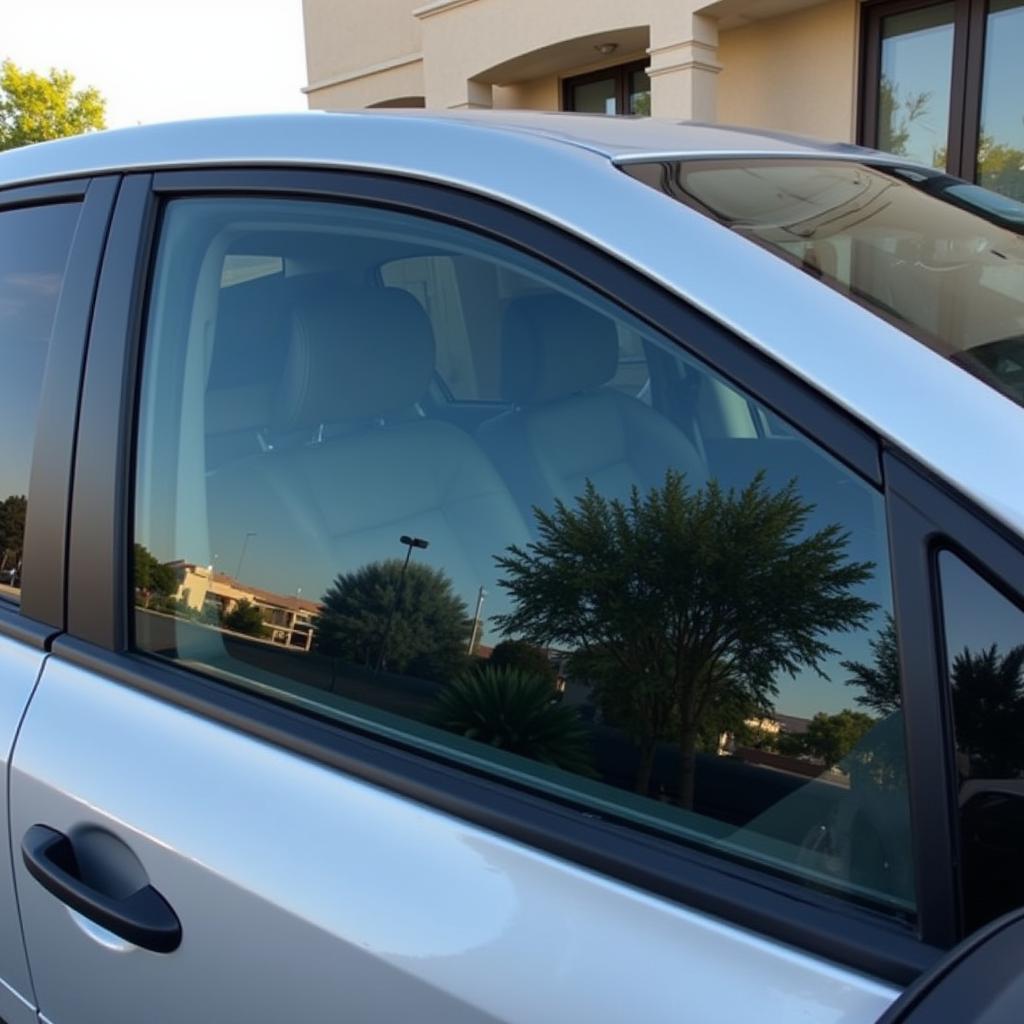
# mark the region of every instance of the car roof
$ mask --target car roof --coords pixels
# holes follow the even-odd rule
[[[521,209],[585,240],[684,299],[780,364],[1024,536],[1024,488],[1012,471],[1024,446],[1024,409],[894,326],[746,238],[622,172],[617,164],[643,159],[710,156],[782,156],[906,162],[852,146],[719,126],[648,119],[497,111],[370,111],[346,113],[313,112],[190,121],[95,133],[0,153],[0,187],[128,171],[237,166],[347,169],[414,178],[470,192]]]
[[[105,170],[154,168],[189,159],[201,141],[203,162],[258,160],[270,163],[323,162],[325,142],[334,148],[337,163],[347,163],[346,142],[357,126],[360,134],[372,125],[398,135],[416,132],[427,124],[444,133],[456,129],[464,145],[486,145],[488,137],[500,134],[508,141],[517,138],[525,153],[541,141],[583,148],[618,163],[669,157],[729,155],[815,156],[860,159],[872,152],[855,146],[760,130],[655,118],[516,111],[317,111],[204,119],[165,123],[92,133],[0,153],[0,187],[80,173],[98,173]],[[890,159],[873,153],[872,159]]]

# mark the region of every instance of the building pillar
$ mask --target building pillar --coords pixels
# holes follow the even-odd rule
[[[717,80],[721,67],[717,59],[718,45],[717,20],[697,14],[660,22],[652,18],[649,75],[651,82],[652,98],[651,111],[654,116],[713,122],[716,118]]]

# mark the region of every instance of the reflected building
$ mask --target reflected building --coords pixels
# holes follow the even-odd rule
[[[287,596],[244,584],[207,566],[200,566],[181,559],[167,564],[175,571],[179,582],[173,598],[195,612],[214,611],[217,620],[221,620],[237,608],[241,602],[246,601],[259,609],[271,642],[289,648],[308,652],[312,648],[315,631],[315,620],[320,610],[320,605],[297,596]]]

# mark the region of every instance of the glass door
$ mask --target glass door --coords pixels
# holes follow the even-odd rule
[[[865,5],[860,141],[869,146],[925,163],[1020,200],[1024,197],[1024,25],[1024,0],[885,0]]]
[[[1024,201],[1024,0],[991,0],[988,6],[985,29],[983,78],[981,92],[980,119],[975,173],[977,182],[985,187],[1002,193],[1020,201]]]
[[[565,79],[563,85],[563,108],[568,111],[611,115],[622,114],[649,116],[651,111],[650,84],[645,61],[623,65]]]

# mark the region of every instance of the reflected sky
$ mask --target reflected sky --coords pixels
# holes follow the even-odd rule
[[[942,551],[938,559],[941,584],[944,629],[950,658],[954,658],[966,648],[973,653],[981,652],[996,644],[1001,654],[1006,654],[1014,647],[1024,643],[1024,613],[956,556],[948,551]]]

